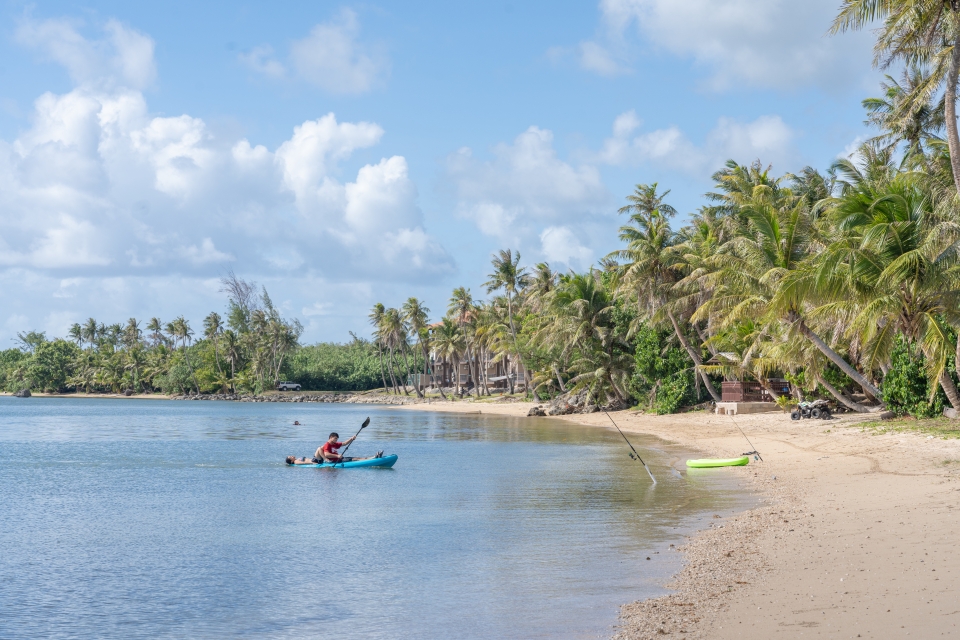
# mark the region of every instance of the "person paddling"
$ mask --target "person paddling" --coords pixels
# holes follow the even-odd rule
[[[333,431],[329,436],[327,441],[315,451],[314,457],[319,460],[334,463],[343,462],[343,456],[336,451],[343,446],[347,446],[356,439],[357,435],[353,436],[342,442],[338,442],[339,434]]]
[[[285,462],[289,465],[324,464],[336,464],[347,461],[357,461],[383,457],[383,451],[378,451],[375,456],[363,458],[349,457],[346,458],[337,452],[337,449],[348,445],[354,441],[357,437],[356,435],[342,442],[338,442],[339,434],[332,432],[329,436],[327,442],[317,449],[312,459],[288,456]]]

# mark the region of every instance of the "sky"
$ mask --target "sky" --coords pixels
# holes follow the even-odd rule
[[[163,3],[7,1],[0,5],[0,348],[10,348],[19,331],[36,330],[63,337],[71,324],[92,317],[105,323],[185,316],[199,332],[204,315],[227,307],[218,279],[230,271],[266,287],[283,314],[304,323],[303,343],[350,340],[349,331],[369,336],[368,312],[376,302],[398,307],[411,295],[424,299],[434,320],[443,314],[452,288],[464,286],[483,299],[491,255],[504,247],[520,252],[524,266],[547,260],[555,270],[584,270],[618,246],[619,209],[636,184],[657,182],[683,218],[703,205],[711,174],[730,158],[744,164],[759,160],[780,174],[811,165],[823,170],[869,135],[860,101],[878,93],[882,73],[872,68],[871,33],[826,35],[840,0],[604,0],[592,2],[208,2],[169,0]]]

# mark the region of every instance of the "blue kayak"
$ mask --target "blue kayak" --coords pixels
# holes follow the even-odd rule
[[[398,455],[394,454],[381,457],[362,460],[356,460],[339,463],[308,464],[288,465],[303,468],[355,468],[366,467],[389,468],[393,466],[398,459]]]

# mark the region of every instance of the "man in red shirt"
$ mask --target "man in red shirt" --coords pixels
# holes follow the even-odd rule
[[[344,458],[336,452],[340,447],[348,445],[355,440],[356,436],[351,437],[342,443],[337,441],[339,436],[336,432],[332,432],[329,436],[327,442],[316,450],[314,457],[318,462],[322,461],[331,462],[341,462]]]

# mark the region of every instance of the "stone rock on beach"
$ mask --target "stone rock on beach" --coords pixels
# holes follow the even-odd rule
[[[32,396],[31,391],[28,389],[23,389],[14,393],[14,397],[27,398]]]

